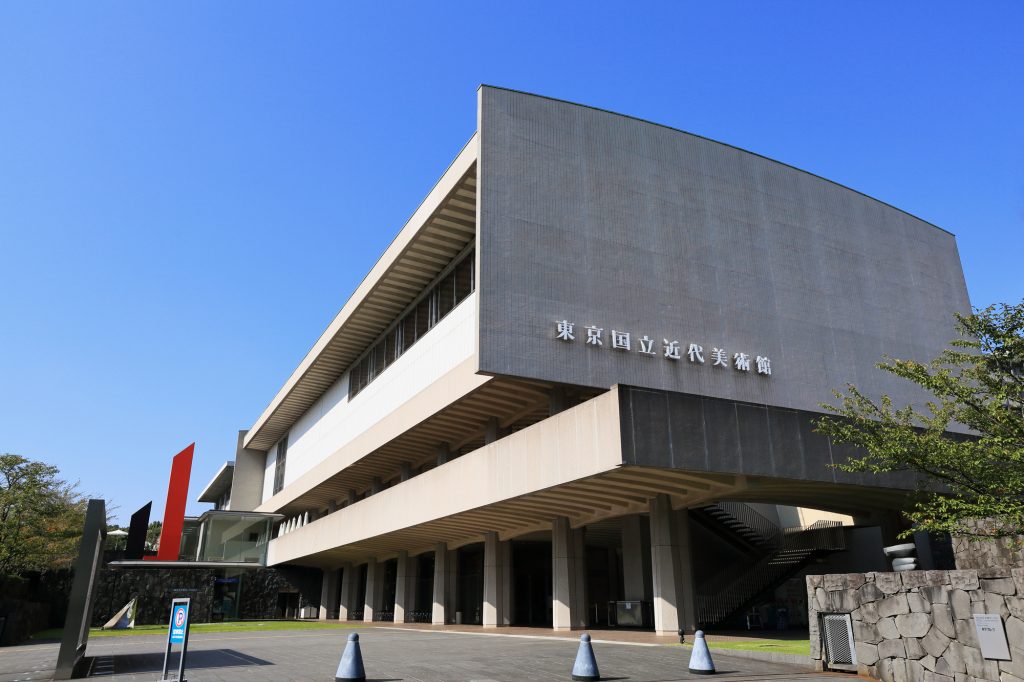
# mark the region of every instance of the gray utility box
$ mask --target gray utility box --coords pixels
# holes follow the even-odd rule
[[[644,623],[643,614],[642,602],[638,600],[615,601],[616,624],[621,627],[643,627]]]

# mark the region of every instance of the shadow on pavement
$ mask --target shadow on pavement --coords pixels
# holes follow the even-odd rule
[[[242,653],[233,649],[204,649],[188,652],[186,660],[186,670],[199,669],[274,665],[272,662]],[[112,662],[113,674],[162,672],[164,657],[162,652],[113,655],[96,657],[96,661]],[[177,651],[170,656],[167,668],[176,672],[179,660]],[[92,676],[96,676],[95,667]]]

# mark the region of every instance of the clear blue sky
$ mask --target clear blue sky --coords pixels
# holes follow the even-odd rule
[[[86,492],[113,500],[122,519],[152,498],[155,519],[161,516],[171,454],[197,440],[191,500],[235,449],[236,430],[249,427],[475,128],[476,87],[482,82],[567,99],[663,123],[764,154],[863,191],[956,233],[973,304],[1024,299],[1024,3],[1000,3],[482,3],[353,3],[327,2],[22,3],[0,6],[0,449],[55,463]]]

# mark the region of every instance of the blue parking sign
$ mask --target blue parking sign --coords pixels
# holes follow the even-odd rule
[[[177,598],[172,600],[170,621],[161,680],[168,680],[167,674],[170,654],[173,645],[177,644],[182,646],[179,658],[179,664],[178,677],[172,678],[178,682],[185,682],[184,673],[188,642],[189,618],[190,598]]]
[[[170,642],[173,644],[180,644],[184,642],[186,629],[188,622],[188,603],[180,603],[174,605],[172,612],[172,616],[170,632]]]

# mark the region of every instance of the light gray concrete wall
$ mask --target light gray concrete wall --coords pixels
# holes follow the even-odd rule
[[[265,470],[266,466],[267,453],[263,451],[244,448],[243,444],[247,431],[242,429],[238,435],[231,491],[230,510],[235,511],[251,511],[256,509],[262,501]]]
[[[600,110],[491,87],[480,88],[480,132],[478,253],[480,329],[479,368],[483,372],[606,388],[620,383],[806,410],[832,400],[831,390],[852,382],[870,394],[889,393],[899,403],[921,400],[913,388],[874,367],[884,356],[924,359],[937,354],[954,335],[952,313],[970,308],[954,236],[876,200],[792,167],[704,138]],[[710,366],[711,346],[771,357],[772,377]],[[663,339],[703,344],[706,361],[702,367],[661,357]],[[632,352],[611,351],[607,335],[613,328],[634,334]],[[555,340],[555,321],[564,319],[576,323],[576,342]],[[584,324],[605,328],[604,347],[584,346]],[[636,337],[647,333],[655,340],[656,357],[636,353]]]

